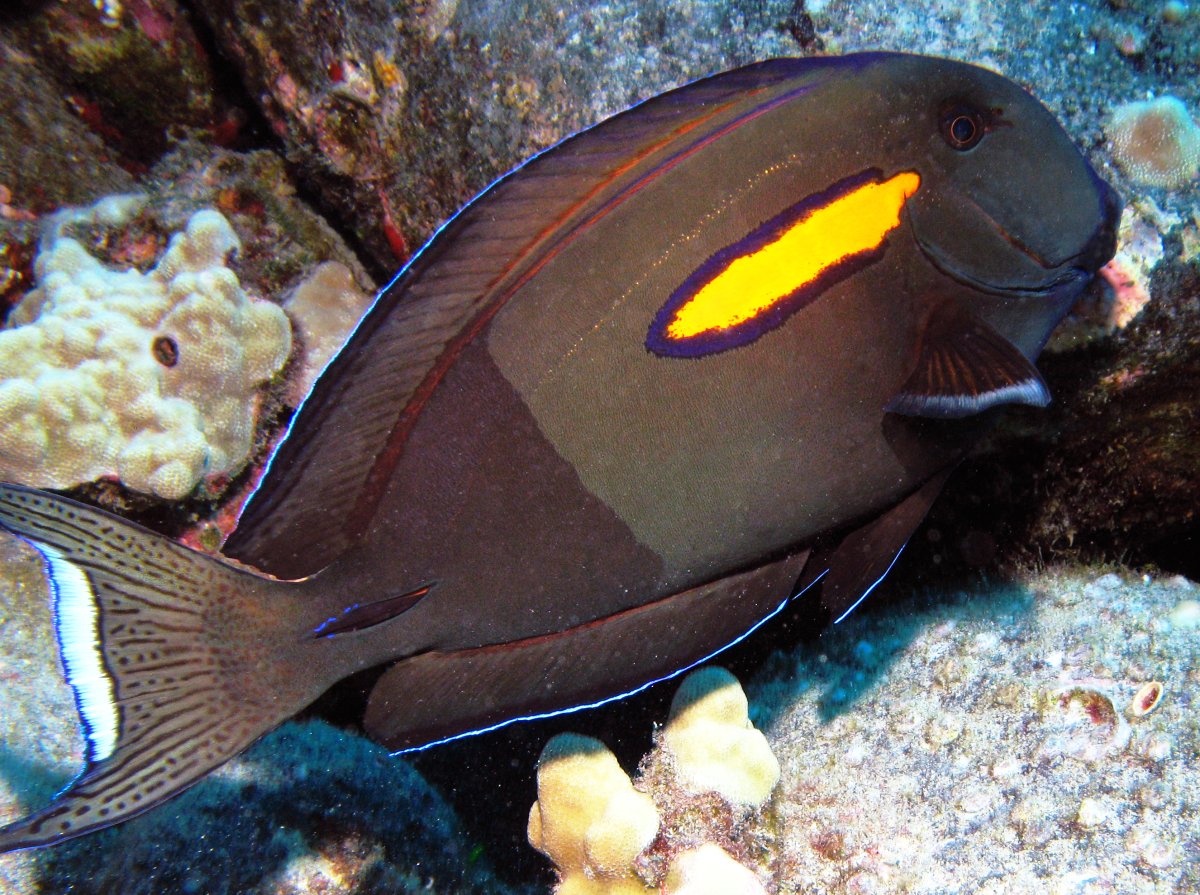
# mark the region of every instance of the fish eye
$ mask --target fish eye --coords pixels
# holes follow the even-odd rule
[[[956,104],[944,110],[940,117],[940,131],[947,144],[956,151],[966,151],[975,147],[988,131],[987,122],[984,115],[976,109],[960,104]]]

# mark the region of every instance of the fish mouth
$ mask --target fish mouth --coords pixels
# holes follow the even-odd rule
[[[952,259],[914,233],[919,250],[939,272],[978,291],[997,296],[1016,297],[1059,296],[1068,291],[1078,292],[1094,276],[1100,265],[1095,268],[1076,263],[1066,267],[1059,267],[1055,275],[1043,282],[1033,285],[1021,285],[992,282],[970,274],[954,263]],[[1085,249],[1072,258],[1081,260],[1087,256],[1089,251]]]
[[[1092,176],[1098,197],[1100,223],[1079,251],[1058,261],[1050,260],[1009,231],[975,200],[960,193],[957,197],[971,205],[994,233],[1041,269],[1051,275],[1043,282],[1032,284],[1001,283],[987,280],[969,273],[948,254],[921,237],[918,227],[910,228],[920,251],[940,272],[975,289],[995,295],[1029,297],[1043,295],[1060,296],[1069,291],[1079,292],[1115,254],[1122,202],[1114,190],[1093,172]]]

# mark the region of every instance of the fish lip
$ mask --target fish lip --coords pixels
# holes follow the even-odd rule
[[[968,194],[955,191],[958,198],[971,204],[992,226],[1005,241],[1044,270],[1060,272],[1045,283],[1029,287],[989,283],[956,269],[950,259],[923,240],[909,211],[908,216],[910,230],[920,250],[940,272],[983,291],[1000,296],[1032,296],[1052,294],[1061,295],[1065,288],[1075,285],[1081,290],[1116,253],[1118,231],[1123,205],[1120,195],[1103,179],[1089,168],[1093,186],[1096,191],[1099,209],[1099,223],[1080,251],[1057,262],[1050,262],[1008,231],[984,208]]]
[[[933,247],[926,243],[914,229],[913,234],[919,250],[939,272],[978,291],[1001,297],[1018,297],[1059,296],[1068,291],[1080,291],[1096,273],[1095,269],[1074,265],[1060,269],[1055,277],[1034,286],[1020,286],[990,282],[973,276],[957,268]],[[1081,259],[1089,253],[1086,249],[1069,260]]]

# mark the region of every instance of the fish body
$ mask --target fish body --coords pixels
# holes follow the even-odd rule
[[[448,223],[384,291],[304,403],[219,559],[200,555],[97,510],[27,488],[0,486],[0,524],[41,548],[56,592],[61,649],[89,739],[88,769],[49,808],[0,829],[0,849],[45,845],[120,821],[167,799],[353,672],[386,665],[370,696],[363,726],[378,741],[399,750],[613,697],[701,662],[754,629],[803,588],[818,610],[838,619],[883,577],[957,461],[1002,405],[1050,400],[1032,360],[1082,288],[1112,253],[1118,202],[1043,107],[1004,77],[961,63],[891,53],[822,60],[773,60],[700,81],[655,98],[559,144],[498,181]]]

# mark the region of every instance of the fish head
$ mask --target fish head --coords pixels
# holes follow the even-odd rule
[[[906,203],[907,220],[919,249],[940,272],[978,295],[971,310],[992,324],[1032,357],[1090,279],[1114,254],[1121,203],[1115,191],[1099,177],[1052,114],[1019,84],[985,69],[961,63],[917,57],[898,57],[892,82],[897,91],[897,129],[890,135],[914,157],[923,186]]]

